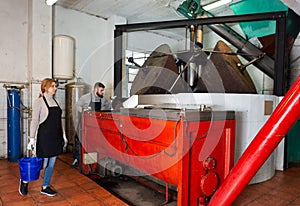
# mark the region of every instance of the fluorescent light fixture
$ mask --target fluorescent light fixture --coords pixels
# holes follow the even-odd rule
[[[46,0],[46,4],[50,6],[51,6],[57,2],[59,0]]]
[[[220,0],[215,2],[202,7],[203,9],[208,11],[224,5],[229,3],[233,1],[231,0]]]

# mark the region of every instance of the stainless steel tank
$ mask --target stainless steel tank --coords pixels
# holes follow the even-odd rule
[[[65,85],[65,89],[66,115],[65,121],[66,135],[68,139],[69,146],[71,146],[71,150],[73,150],[75,145],[75,140],[76,130],[75,126],[76,116],[76,103],[82,95],[83,95],[90,92],[92,87],[88,84],[81,81],[77,81],[79,82],[72,82]],[[68,147],[68,150],[70,150],[70,147]]]

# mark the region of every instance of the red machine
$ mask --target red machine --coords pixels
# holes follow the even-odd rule
[[[231,111],[211,111],[189,110],[163,109],[122,109],[118,111],[90,112],[84,112],[82,116],[82,160],[81,168],[83,173],[96,172],[98,165],[103,160],[109,158],[120,164],[129,166],[141,172],[159,179],[166,184],[166,198],[168,198],[168,185],[177,186],[177,204],[183,206],[192,206],[205,205],[228,174],[234,163],[235,119],[235,113]],[[93,161],[90,157],[94,157]]]

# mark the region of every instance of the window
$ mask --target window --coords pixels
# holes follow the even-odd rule
[[[130,97],[130,90],[133,82],[139,70],[139,67],[134,64],[129,62],[128,59],[128,58],[132,57],[135,63],[140,66],[143,66],[144,63],[149,55],[149,54],[139,52],[129,51],[131,50],[126,50],[126,73],[127,85],[127,89],[126,93],[127,97]]]

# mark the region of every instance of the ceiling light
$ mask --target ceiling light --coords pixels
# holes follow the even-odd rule
[[[220,0],[215,2],[202,7],[203,9],[209,11],[207,10],[211,10],[219,7],[229,3],[233,1],[231,0]]]
[[[46,4],[50,6],[51,6],[57,2],[59,0],[46,0]]]

